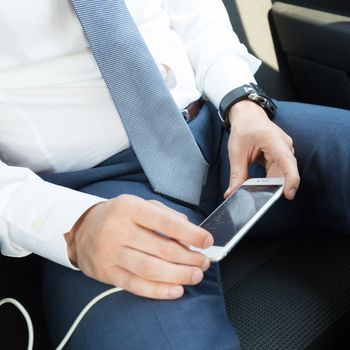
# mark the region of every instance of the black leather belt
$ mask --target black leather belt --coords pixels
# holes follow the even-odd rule
[[[187,122],[189,122],[197,116],[201,108],[205,102],[204,100],[200,99],[195,101],[189,105],[184,109],[181,112],[184,118]]]

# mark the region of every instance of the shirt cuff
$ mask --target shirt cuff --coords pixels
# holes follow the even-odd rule
[[[0,226],[2,238],[1,250],[4,255],[11,256],[25,256],[32,252],[60,264],[71,268],[76,269],[69,261],[66,242],[64,238],[64,234],[69,232],[81,215],[92,206],[107,199],[83,193],[42,181],[41,179],[33,179],[33,180],[18,182],[7,186],[1,191],[0,206]]]
[[[252,83],[256,83],[254,76],[261,64],[261,61],[250,54],[246,53],[244,58],[229,55],[218,58],[215,61],[208,69],[204,77],[203,90],[205,97],[214,104],[214,105],[218,110],[222,98],[228,93],[234,89],[245,84]]]

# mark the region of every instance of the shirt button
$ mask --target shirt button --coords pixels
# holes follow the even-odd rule
[[[39,218],[35,219],[32,222],[32,228],[38,229],[39,228],[43,225],[44,222],[43,219]]]

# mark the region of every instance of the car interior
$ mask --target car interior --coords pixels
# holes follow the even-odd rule
[[[289,230],[278,235],[269,235],[269,228],[274,224],[272,207],[270,215],[263,217],[220,264],[228,317],[239,335],[242,350],[291,350],[302,349],[313,350],[346,348],[350,340],[350,237],[343,232],[321,232],[311,225],[302,232],[294,232],[292,223]],[[343,0],[223,0],[229,14],[234,30],[250,52],[262,60],[263,64],[255,76],[259,84],[271,96],[277,99],[325,105],[350,109],[350,1]],[[33,256],[17,259],[0,256],[1,276],[0,299],[7,297],[16,298],[26,307],[32,318],[35,332],[34,349],[51,349],[58,344],[50,344],[40,303],[40,280],[39,257]],[[22,316],[11,304],[0,307],[0,349],[25,349],[27,345],[27,326]]]

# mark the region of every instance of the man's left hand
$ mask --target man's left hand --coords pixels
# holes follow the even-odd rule
[[[252,101],[245,100],[235,104],[231,109],[229,113],[229,117],[231,125],[231,132],[228,142],[228,150],[230,165],[230,179],[229,186],[224,195],[226,199],[237,187],[248,178],[248,167],[255,161],[264,166],[268,177],[285,177],[285,185],[284,194],[287,199],[293,199],[299,186],[300,180],[292,141],[291,137],[269,119],[263,109]]]

